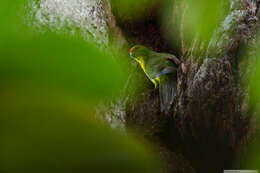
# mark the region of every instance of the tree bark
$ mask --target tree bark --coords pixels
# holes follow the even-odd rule
[[[135,92],[127,94],[126,101],[125,119],[126,127],[137,130],[147,139],[158,146],[160,149],[160,154],[164,164],[161,172],[174,172],[178,173],[195,172],[205,173],[212,172],[223,172],[224,169],[232,169],[239,168],[239,165],[234,165],[234,161],[240,158],[242,152],[254,135],[255,127],[255,123],[247,105],[247,89],[242,88],[241,83],[243,79],[243,72],[240,67],[241,62],[240,60],[243,55],[239,54],[242,48],[250,44],[252,39],[255,38],[256,30],[259,24],[258,19],[260,15],[259,10],[259,0],[243,0],[239,1],[231,0],[232,5],[226,18],[222,25],[216,29],[209,43],[205,44],[202,50],[203,42],[198,43],[195,38],[193,44],[185,45],[181,40],[177,43],[183,46],[172,45],[164,36],[164,33],[160,30],[160,26],[155,22],[158,11],[152,8],[147,12],[153,14],[141,21],[127,22],[121,20],[120,17],[116,16],[118,27],[115,32],[132,33],[132,39],[129,43],[129,47],[134,44],[143,44],[151,48],[156,51],[174,53],[181,57],[182,64],[178,68],[178,79],[177,96],[173,108],[173,112],[170,117],[160,113],[158,92],[147,79],[139,67],[132,67],[136,68],[132,75],[135,76],[128,86],[129,90],[135,89]],[[181,28],[178,35],[182,37]],[[180,17],[183,13],[179,13],[176,17]],[[178,26],[181,27],[181,21]]]

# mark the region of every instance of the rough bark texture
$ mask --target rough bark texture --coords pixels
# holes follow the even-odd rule
[[[239,165],[234,165],[234,161],[238,159],[243,149],[250,140],[254,129],[254,124],[248,111],[243,104],[245,92],[240,85],[239,53],[241,47],[248,44],[249,40],[254,36],[258,23],[258,15],[259,1],[247,0],[241,1],[231,1],[232,4],[228,15],[222,25],[215,32],[208,46],[205,46],[207,51],[201,51],[201,44],[195,42],[186,55],[182,57],[182,64],[179,68],[178,75],[178,84],[177,99],[174,105],[174,111],[171,117],[167,117],[160,113],[158,92],[148,83],[135,93],[129,96],[126,108],[126,123],[127,127],[138,129],[144,136],[152,142],[160,146],[162,159],[166,164],[162,172],[198,172],[202,173],[213,172],[221,172],[225,169],[232,169],[239,168]],[[127,33],[131,32],[135,39],[133,43],[144,44],[156,51],[162,51],[180,53],[171,47],[168,41],[164,38],[159,26],[154,16],[150,17],[134,23],[120,23],[119,17],[119,26]],[[138,74],[138,78],[146,79],[143,75]],[[153,8],[149,12],[154,13]],[[137,69],[138,73],[143,73]]]

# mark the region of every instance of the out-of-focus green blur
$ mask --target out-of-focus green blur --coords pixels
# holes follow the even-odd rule
[[[260,147],[259,149],[260,144],[259,135],[257,136],[257,140],[250,144],[248,154],[245,158],[244,160],[247,161],[244,163],[245,169],[257,170],[260,170]]]
[[[248,87],[249,84],[249,106],[251,115],[249,116],[254,116],[254,121],[256,121],[256,131],[253,142],[249,145],[247,154],[244,159],[245,163],[243,163],[243,164],[247,170],[248,169],[260,170],[260,140],[259,129],[260,111],[259,107],[260,99],[260,59],[259,41],[255,42],[257,43],[254,42],[254,46],[251,47],[244,50],[244,54],[243,58],[245,58],[244,61],[249,62],[249,67],[247,64],[247,68],[251,68],[244,71],[249,71],[249,73],[245,82],[245,86]],[[259,35],[255,37],[259,39]]]
[[[260,102],[260,70],[260,60],[259,62],[260,54],[260,50],[258,50],[256,54],[256,60],[250,74],[248,82],[249,80],[250,84],[250,105],[252,109],[256,108],[259,111],[257,106]],[[253,58],[251,57],[249,56],[249,58]]]
[[[33,85],[38,92],[44,88],[48,87],[72,94],[75,94],[89,100],[93,101],[93,99],[106,97],[118,93],[123,84],[124,70],[105,52],[99,51],[95,46],[78,39],[67,37],[67,38],[49,33],[51,34],[35,35],[23,38],[10,36],[9,38],[1,40],[0,45],[0,52],[1,56],[0,65],[0,71],[1,81],[6,84],[15,85],[20,88],[24,86]]]
[[[65,34],[57,34],[49,32],[40,33],[24,24],[25,7],[26,1],[20,0],[0,0],[0,98],[0,173],[26,173],[45,172],[54,173],[60,172],[119,173],[124,172],[129,173],[158,172],[158,162],[147,145],[145,147],[133,138],[115,130],[111,130],[108,126],[95,121],[92,113],[93,107],[100,101],[116,96],[122,88],[125,80],[125,73],[123,67],[111,58],[108,52],[102,51],[94,45],[78,37]]]
[[[183,46],[187,49],[191,47],[192,42],[196,39],[197,43],[204,43],[206,47],[213,34],[215,29],[223,23],[223,18],[226,14],[229,9],[230,1],[216,0],[209,0],[211,1],[203,0],[167,0],[165,4],[165,8],[162,20],[163,23],[166,27],[166,31],[169,36],[174,44],[178,43],[180,45],[176,45],[176,47],[180,48]]]
[[[7,173],[33,173],[37,172],[42,173],[73,172],[84,172],[101,173],[105,172],[112,173],[119,173],[123,172],[130,173],[141,173],[145,172],[149,173],[158,172],[158,164],[155,157],[150,152],[148,148],[138,143],[131,137],[125,135],[103,124],[98,123],[91,120],[87,116],[87,111],[84,115],[81,108],[70,105],[58,105],[48,104],[48,100],[43,100],[42,103],[31,103],[32,100],[19,96],[19,101],[10,103],[10,98],[18,93],[11,91],[12,92],[1,96],[4,101],[1,101],[0,132],[0,137],[1,141],[0,146],[0,172]]]
[[[5,13],[6,10],[0,12],[1,17],[0,30],[0,52],[1,58],[0,62],[1,76],[1,81],[19,87],[34,85],[34,89],[39,90],[47,87],[78,95],[92,101],[96,99],[114,95],[119,92],[123,85],[125,74],[124,69],[110,57],[109,53],[99,50],[95,45],[86,42],[79,37],[74,37],[70,35],[55,34],[50,32],[40,33],[23,24],[23,18],[18,15],[24,11],[21,10],[27,8],[19,8],[19,1],[13,2],[9,2],[3,1],[1,5],[3,9],[11,9]]]
[[[223,2],[222,0],[213,0],[209,1],[205,0],[198,0],[194,1],[190,0],[187,0],[186,4],[185,4],[187,8],[184,13],[184,18],[183,22],[185,35],[186,35],[191,38],[195,36],[196,34],[200,34],[201,39],[206,40],[207,42],[212,35],[214,30],[219,23],[218,24],[220,17],[220,11],[226,9],[221,9],[221,6]]]

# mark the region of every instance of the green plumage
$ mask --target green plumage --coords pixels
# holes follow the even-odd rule
[[[158,53],[150,50],[144,46],[138,45],[130,49],[130,56],[136,60],[140,65],[149,79],[154,83],[154,84],[156,88],[159,84],[160,100],[160,105],[161,111],[166,113],[167,114],[168,114],[173,103],[176,91],[177,72],[177,68],[180,63],[180,61],[173,55],[165,53]]]

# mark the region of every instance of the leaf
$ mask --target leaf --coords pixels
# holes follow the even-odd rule
[[[1,108],[0,125],[0,172],[9,173],[20,173],[24,172],[29,173],[46,173],[69,172],[73,173],[82,172],[101,173],[105,172],[110,173],[154,173],[158,172],[158,162],[156,156],[152,153],[152,149],[146,144],[139,144],[136,139],[119,131],[110,129],[107,125],[98,123],[91,119],[92,116],[87,113],[83,116],[77,113],[77,109],[70,108],[66,105],[59,106],[48,103],[48,99],[40,104],[31,103],[27,104],[28,100],[30,103],[31,98],[21,96],[14,102],[9,101],[13,93],[17,98],[17,94],[12,91],[7,94],[1,95],[0,110]]]
[[[0,13],[7,23],[4,24],[11,28],[15,27],[16,21],[17,23],[16,30],[5,30],[0,23],[0,31],[4,31],[0,35],[0,67],[1,85],[7,85],[25,88],[28,87],[30,93],[32,89],[36,92],[43,92],[50,93],[57,90],[65,93],[77,95],[92,101],[99,99],[110,97],[118,93],[124,84],[125,73],[121,65],[114,60],[108,52],[100,50],[94,45],[85,41],[78,37],[65,34],[63,35],[50,32],[40,33],[36,32],[28,27],[22,25],[23,21],[17,22],[23,18],[16,17],[23,11],[19,7],[23,6],[21,1],[15,1],[19,4],[11,3],[14,7],[7,8],[15,13],[15,14],[5,11],[9,15],[4,15]],[[3,0],[4,7],[9,5],[6,5]]]

